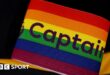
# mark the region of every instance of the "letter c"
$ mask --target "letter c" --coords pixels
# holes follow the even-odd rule
[[[35,34],[33,30],[35,28],[33,27],[40,26],[42,29],[44,26],[44,25],[40,23],[35,23],[31,26],[30,31],[30,33],[33,37],[38,38],[42,37],[41,36],[37,34]]]

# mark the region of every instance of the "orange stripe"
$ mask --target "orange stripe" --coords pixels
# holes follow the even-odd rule
[[[110,22],[106,19],[102,17],[98,16],[94,14],[82,11],[81,11],[77,9],[66,7],[61,5],[46,1],[40,0],[31,0],[30,4],[28,9],[33,9],[37,10],[35,9],[40,10],[46,12],[47,12],[57,15],[65,17],[65,18],[74,19],[82,22],[82,21],[91,25],[102,29],[106,31],[110,30],[109,29]]]
[[[62,27],[77,31],[83,33],[93,36],[100,39],[104,41],[105,41],[108,39],[104,36],[107,36],[107,32],[102,29],[92,26],[92,25],[81,22],[74,20],[69,19],[59,16],[55,15],[45,12],[37,10],[28,10],[25,18],[34,19],[41,20],[42,21],[51,23]]]
[[[106,53],[105,53],[103,57],[102,63],[100,71],[100,75],[107,75],[108,74],[109,75],[110,73],[110,52]]]

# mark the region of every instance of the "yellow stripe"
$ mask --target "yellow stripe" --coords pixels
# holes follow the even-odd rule
[[[78,37],[82,39],[82,42],[78,42],[81,43],[85,41],[89,41],[93,43],[95,43],[94,48],[96,48],[97,44],[97,40],[101,40],[99,39],[98,39],[92,36],[78,32],[71,30],[65,28],[59,27],[55,25],[47,23],[41,21],[29,19],[25,19],[24,21],[24,25],[23,23],[25,29],[30,29],[30,28],[32,25],[33,24],[37,22],[42,23],[44,26],[44,28],[37,27],[33,29],[35,30],[33,31],[37,31],[43,33],[48,29],[50,29],[57,32],[57,36],[58,38],[60,33],[61,33],[69,35],[71,39],[71,41],[73,41],[72,38],[77,34],[80,36]],[[105,47],[105,43],[106,45],[105,41],[101,41],[100,47],[103,47],[101,46]]]
[[[69,29],[80,32],[86,34],[99,38],[104,41],[108,40],[107,39],[107,37],[104,37],[108,35],[108,34],[109,33],[104,30],[97,27],[93,26],[90,24],[89,24],[82,22],[74,20],[73,20],[66,18],[56,15],[42,11],[38,10],[34,10],[30,9],[27,11],[27,13],[25,17],[26,18],[32,19],[36,19],[42,21],[52,24],[54,24],[61,27]]]

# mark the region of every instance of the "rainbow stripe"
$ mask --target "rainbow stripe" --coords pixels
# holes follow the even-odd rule
[[[18,40],[13,54],[13,58],[21,60],[27,62],[46,68],[62,73],[72,75],[78,74],[81,75],[98,75],[102,58],[103,57],[100,58],[99,56],[101,48],[106,46],[106,42],[108,34],[109,26],[109,21],[99,16],[89,13],[71,8],[66,7],[49,2],[40,0],[31,0],[31,2],[30,4],[23,24],[24,28],[23,32],[20,36]],[[30,29],[33,23],[40,23],[44,25],[44,28],[35,27],[33,30],[34,34],[39,34],[42,36],[45,31],[49,29],[57,32],[54,43],[44,40],[43,37],[37,38],[33,37],[30,33]],[[84,53],[81,49],[81,48],[78,50],[73,49],[72,47],[73,41],[72,39],[75,34],[78,34],[82,41],[77,43],[76,45],[80,47],[83,42],[85,41],[89,41],[94,43],[94,48],[91,54]],[[68,34],[68,35],[70,38],[70,44],[67,46],[60,46],[59,49],[56,49],[57,39],[58,41],[59,35],[60,33],[64,34]],[[97,57],[94,55],[96,51],[97,43],[98,45],[97,40],[101,40],[100,48],[99,48]],[[87,50],[91,47],[88,46],[85,46],[86,51]],[[61,40],[64,42],[68,40],[65,38]],[[52,37],[52,35],[48,34],[47,37]]]

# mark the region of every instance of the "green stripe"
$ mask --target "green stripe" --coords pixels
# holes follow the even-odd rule
[[[101,62],[102,58],[103,57],[99,58],[99,55],[100,51],[99,51],[97,56],[94,56],[94,54],[96,50],[94,49],[92,53],[93,54],[88,54],[84,52],[83,52],[81,48],[78,50],[73,49],[72,46],[73,43],[72,42],[67,46],[60,46],[60,48],[59,49],[66,52],[79,55],[81,56],[95,60],[99,62]],[[49,46],[53,48],[56,48],[56,46],[58,38],[56,36],[54,43],[49,42],[44,40],[43,37],[37,38],[32,37],[30,34],[29,30],[27,30],[25,29],[21,35],[20,38],[21,39],[29,40],[30,41],[44,45]],[[39,32],[33,32],[41,35],[43,35],[43,33]],[[77,47],[81,47],[81,44],[77,44]],[[67,40],[62,40],[62,42],[65,42]],[[86,46],[85,48],[88,49],[90,48]],[[48,37],[51,37],[49,34]],[[83,61],[82,60],[82,62],[83,62]]]

